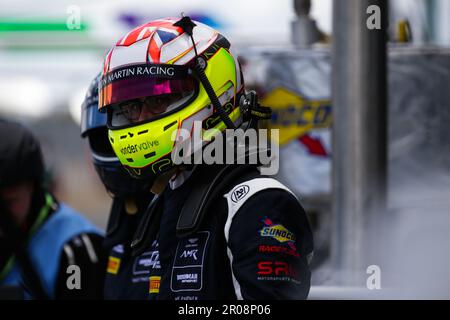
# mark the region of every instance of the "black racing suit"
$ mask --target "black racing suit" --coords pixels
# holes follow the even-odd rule
[[[127,282],[132,282],[138,277],[148,280],[147,293],[149,299],[197,300],[206,299],[307,299],[310,287],[310,276],[309,261],[312,256],[313,248],[312,233],[305,212],[296,197],[283,186],[274,180],[262,177],[254,172],[244,175],[226,187],[227,191],[216,197],[209,207],[195,231],[183,237],[176,237],[178,219],[184,205],[188,202],[200,176],[214,176],[214,170],[205,166],[194,171],[189,179],[176,189],[168,187],[155,202],[156,219],[150,219],[148,223],[143,223],[135,239],[133,268]]]
[[[148,296],[149,279],[145,271],[140,270],[139,260],[131,255],[131,242],[137,227],[140,223],[142,218],[149,203],[153,196],[148,193],[134,195],[133,201],[135,201],[137,212],[133,214],[128,214],[126,210],[125,199],[122,197],[114,197],[104,244],[109,254],[104,287],[104,298],[108,300],[146,300]],[[154,260],[158,263],[157,251],[154,255]]]

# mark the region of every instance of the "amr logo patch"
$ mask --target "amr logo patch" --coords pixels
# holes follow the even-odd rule
[[[179,241],[172,269],[171,282],[171,290],[174,292],[189,291],[199,291],[202,289],[203,279],[204,259],[209,237],[209,231],[200,231],[188,238],[182,239]]]
[[[196,249],[192,249],[194,250],[186,250],[182,252],[184,253],[182,253],[180,258],[192,258],[196,261],[198,260],[197,255],[198,250]]]
[[[236,203],[242,199],[248,194],[250,189],[248,185],[240,185],[234,190],[233,191],[231,195],[231,200],[235,203]]]

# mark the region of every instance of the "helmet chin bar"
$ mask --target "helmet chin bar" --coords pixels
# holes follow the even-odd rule
[[[195,61],[194,72],[200,81],[204,88],[212,104],[219,114],[220,117],[225,124],[229,129],[237,129],[233,122],[225,111],[218,98],[211,84],[204,71],[206,69],[207,63],[205,60],[198,56],[198,54],[195,42],[193,38],[193,29],[196,25],[188,16],[184,16],[173,25],[180,27],[190,36],[193,46],[195,54]]]

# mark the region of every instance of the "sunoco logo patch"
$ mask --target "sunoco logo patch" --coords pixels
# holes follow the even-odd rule
[[[263,221],[265,225],[260,231],[260,235],[263,237],[271,237],[282,243],[289,242],[294,242],[296,239],[295,235],[282,225],[280,224],[273,224],[273,222],[269,219],[267,218]]]

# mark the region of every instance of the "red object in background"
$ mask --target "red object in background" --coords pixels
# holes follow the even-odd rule
[[[307,134],[297,139],[308,149],[308,150],[310,154],[323,157],[328,157],[328,154],[323,145],[321,140],[318,138],[314,138]]]

